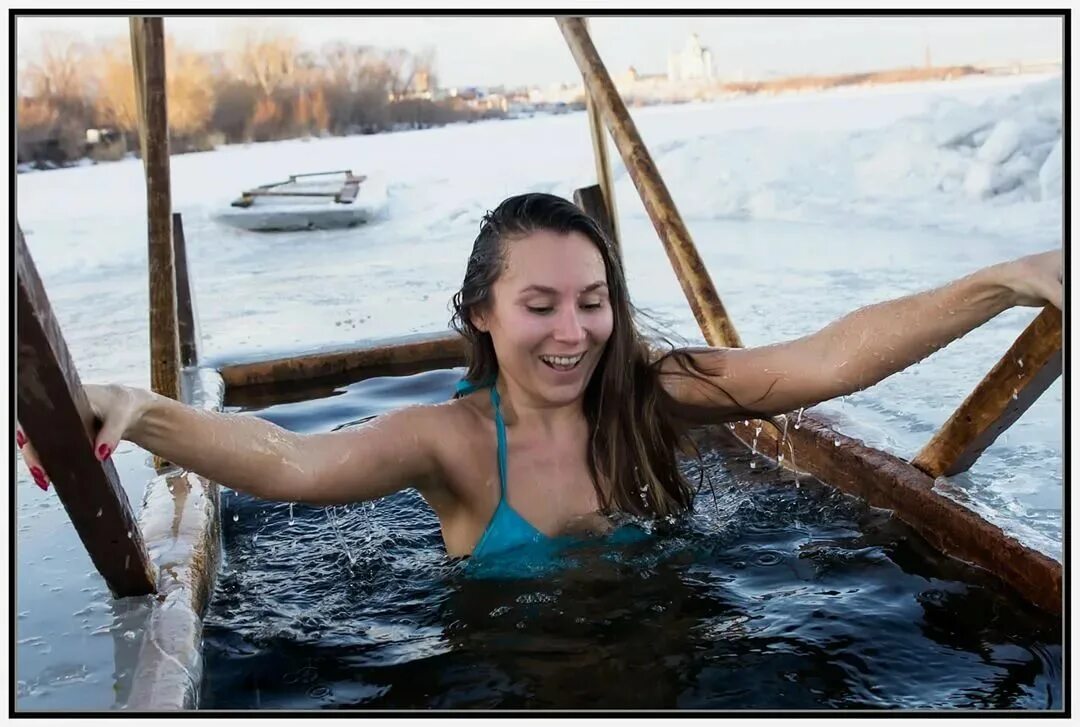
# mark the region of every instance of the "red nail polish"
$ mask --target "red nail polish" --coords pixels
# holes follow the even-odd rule
[[[48,492],[49,482],[42,477],[35,477],[35,484],[44,491]]]
[[[21,430],[17,430],[16,435],[16,439],[18,447],[21,448],[26,444],[26,438],[24,434],[23,434]]]
[[[99,446],[97,451],[98,459],[103,461],[109,457],[112,452],[107,444],[103,444]]]
[[[35,480],[44,479],[44,472],[39,468],[35,466],[30,466],[29,470],[32,476]]]

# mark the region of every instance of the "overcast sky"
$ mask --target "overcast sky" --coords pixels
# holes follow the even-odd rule
[[[596,44],[610,71],[619,73],[632,65],[641,73],[665,73],[668,53],[681,48],[691,33],[699,34],[702,44],[711,49],[719,74],[727,76],[742,72],[750,79],[769,73],[829,73],[922,64],[927,46],[935,64],[1061,59],[1061,19],[1049,17],[684,17],[608,17],[590,20]],[[166,17],[166,31],[184,44],[208,50],[224,48],[237,33],[252,29],[290,33],[312,50],[333,40],[418,51],[428,46],[435,48],[440,85],[541,85],[579,80],[579,75],[552,17],[216,17]],[[16,39],[20,66],[35,56],[44,33],[62,33],[86,41],[127,36],[127,17],[62,17],[18,18]]]

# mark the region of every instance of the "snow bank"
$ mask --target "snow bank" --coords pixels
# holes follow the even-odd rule
[[[968,104],[952,99],[942,99],[931,112],[921,117],[910,118],[879,135],[880,150],[869,155],[859,167],[868,188],[880,192],[885,190],[873,181],[888,184],[906,178],[915,180],[904,191],[928,193],[935,189],[948,195],[961,195],[973,200],[984,200],[1005,195],[1007,202],[1020,203],[1052,199],[1061,196],[1060,174],[1054,179],[1053,165],[1060,167],[1060,159],[1050,160],[1051,152],[1061,138],[1061,78],[1054,78],[1028,87],[1006,98],[992,98],[977,104]]]
[[[1035,235],[1048,241],[1060,239],[1060,215],[1048,210],[1061,196],[1062,81],[1060,76],[1036,79],[988,78],[959,92],[959,84],[905,90],[879,88],[850,93],[827,106],[808,98],[771,107],[759,102],[757,114],[735,105],[713,105],[714,129],[681,138],[653,140],[646,117],[641,122],[647,142],[682,214],[688,218],[790,221],[837,225],[849,222],[935,228],[967,233]],[[632,197],[635,193],[628,178],[617,181],[620,196]]]

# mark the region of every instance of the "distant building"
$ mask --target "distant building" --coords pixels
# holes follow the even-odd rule
[[[669,54],[668,63],[668,79],[672,81],[695,80],[712,80],[714,76],[712,53],[709,49],[703,47],[697,34],[692,34],[681,51]]]
[[[423,96],[430,98],[434,89],[431,80],[431,76],[429,72],[425,70],[418,70],[412,80],[411,87],[411,91],[416,95]]]

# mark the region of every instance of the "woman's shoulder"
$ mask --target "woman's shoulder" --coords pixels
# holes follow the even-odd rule
[[[439,487],[433,489],[444,492],[453,498],[441,504],[446,508],[453,502],[455,506],[475,500],[478,462],[485,461],[483,453],[488,446],[494,447],[495,439],[494,425],[489,401],[482,391],[444,402],[416,405],[408,408],[413,412],[414,436],[422,438],[428,451],[434,454],[437,463]],[[435,501],[433,505],[438,506],[441,502]]]
[[[473,438],[484,435],[485,430],[489,428],[492,420],[490,413],[490,405],[481,391],[443,402],[416,405],[409,407],[413,414],[413,419],[424,431],[419,433],[426,436],[436,449],[451,454],[459,452]]]

